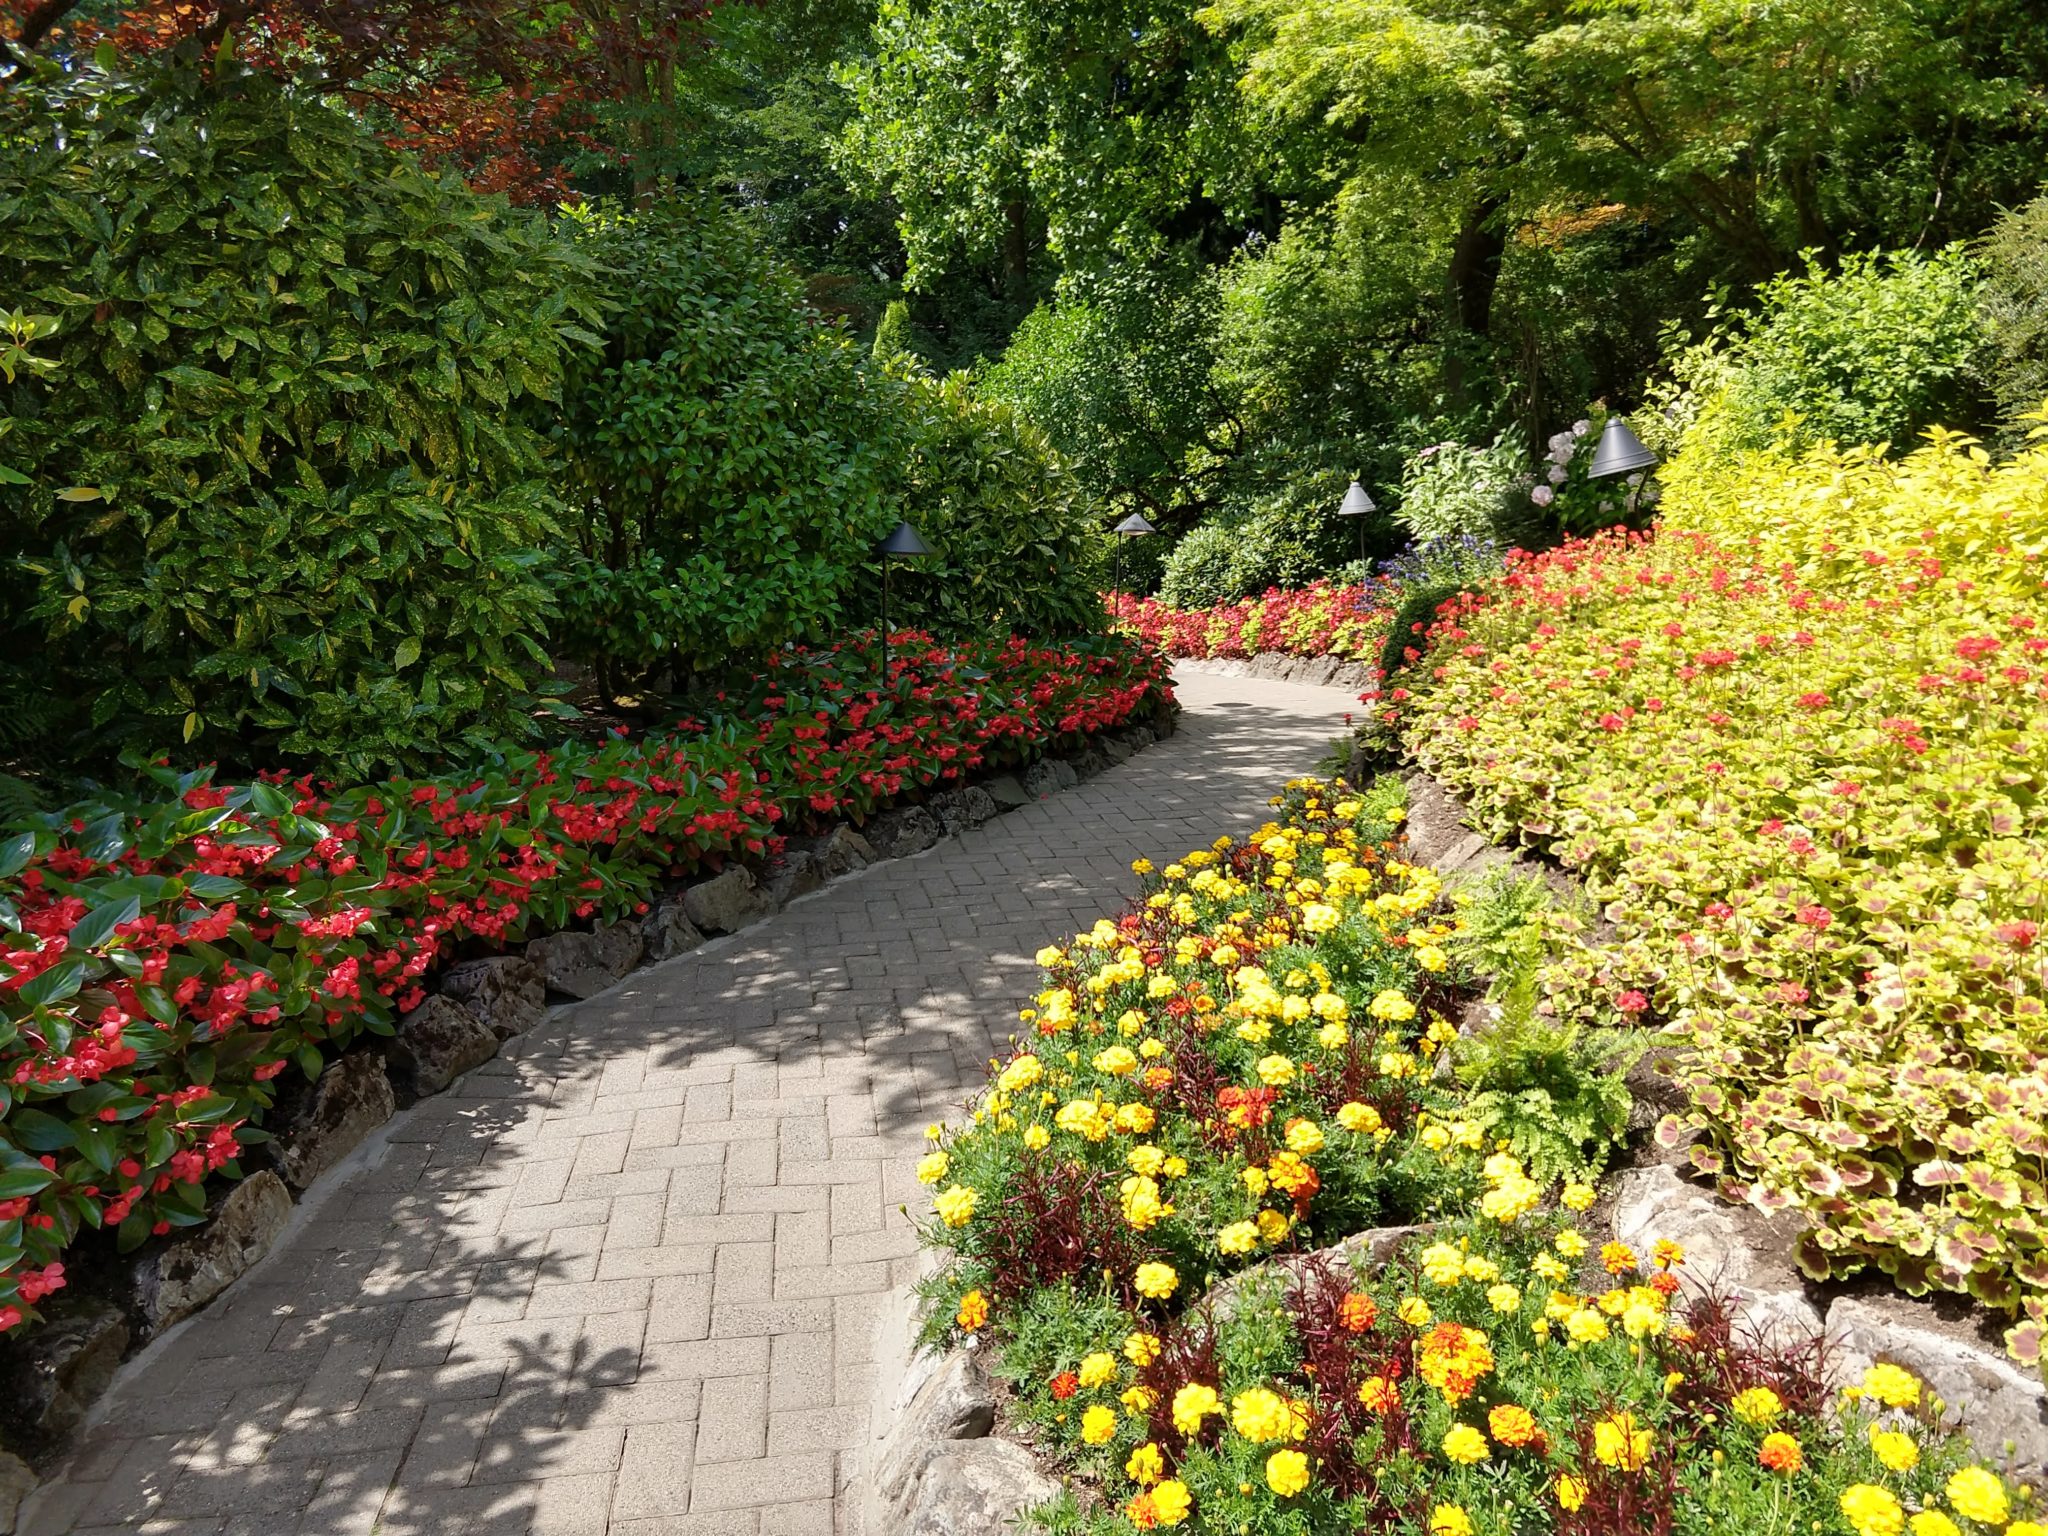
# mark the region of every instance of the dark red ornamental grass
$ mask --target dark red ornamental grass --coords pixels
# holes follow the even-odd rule
[[[1093,1170],[1053,1156],[1041,1155],[1023,1160],[984,1220],[976,1222],[974,1257],[988,1269],[989,1286],[1000,1300],[1011,1300],[1071,1278],[1102,1276],[1113,1281],[1124,1304],[1134,1308],[1141,1303],[1129,1280],[1138,1265],[1159,1255],[1123,1218],[1119,1198],[1120,1174]]]

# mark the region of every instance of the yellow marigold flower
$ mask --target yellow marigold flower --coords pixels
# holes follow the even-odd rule
[[[1484,1434],[1472,1426],[1460,1423],[1452,1426],[1445,1434],[1441,1447],[1446,1458],[1459,1465],[1474,1465],[1490,1456],[1490,1446]]]
[[[948,1228],[964,1227],[972,1218],[978,1201],[978,1192],[972,1188],[954,1184],[934,1199],[934,1208]]]
[[[1058,946],[1044,946],[1037,951],[1034,957],[1036,964],[1043,968],[1050,968],[1064,958],[1064,951]]]
[[[1172,1212],[1173,1207],[1162,1200],[1158,1184],[1152,1179],[1141,1175],[1133,1175],[1120,1183],[1121,1208],[1126,1221],[1134,1230],[1145,1231]]]
[[[1651,1452],[1653,1437],[1648,1429],[1640,1427],[1632,1412],[1624,1411],[1597,1421],[1594,1426],[1594,1450],[1596,1458],[1605,1466],[1628,1472],[1639,1471],[1646,1464]]]
[[[1565,1512],[1575,1512],[1583,1506],[1589,1488],[1585,1478],[1567,1474],[1559,1477],[1556,1492],[1559,1505]]]
[[[1868,1367],[1862,1376],[1862,1391],[1889,1407],[1903,1409],[1917,1406],[1921,1397],[1921,1382],[1909,1372],[1893,1364],[1882,1362]]]
[[[1162,1478],[1164,1471],[1164,1457],[1156,1444],[1148,1441],[1135,1448],[1127,1459],[1125,1469],[1127,1476],[1141,1486],[1149,1486]]]
[[[1167,1049],[1164,1043],[1155,1037],[1148,1037],[1138,1046],[1138,1053],[1141,1058],[1147,1060],[1155,1060],[1165,1054]]]
[[[1868,1484],[1855,1484],[1844,1490],[1839,1497],[1839,1505],[1844,1516],[1858,1536],[1900,1536],[1904,1529],[1904,1511],[1896,1497],[1884,1488]]]
[[[1767,1387],[1757,1386],[1738,1392],[1730,1402],[1730,1411],[1742,1422],[1755,1426],[1765,1425],[1776,1419],[1784,1410],[1783,1401],[1775,1391]]]
[[[1119,1395],[1119,1399],[1126,1407],[1134,1412],[1147,1413],[1157,1404],[1158,1394],[1151,1389],[1142,1385],[1133,1385]]]
[[[1097,1388],[1114,1380],[1117,1372],[1117,1363],[1114,1356],[1104,1351],[1095,1351],[1085,1356],[1081,1361],[1077,1372],[1080,1384],[1084,1388]]]
[[[1431,1320],[1432,1314],[1427,1302],[1418,1296],[1411,1296],[1404,1299],[1397,1309],[1397,1314],[1402,1321],[1414,1327],[1426,1326]]]
[[[1292,1081],[1295,1073],[1294,1063],[1285,1056],[1274,1054],[1263,1057],[1255,1064],[1257,1073],[1264,1084],[1271,1087],[1285,1086]]]
[[[1460,1506],[1447,1504],[1437,1506],[1431,1510],[1427,1536],[1473,1536],[1474,1527],[1466,1511]]]
[[[1184,1436],[1192,1437],[1200,1432],[1205,1416],[1222,1412],[1221,1400],[1213,1387],[1202,1383],[1191,1383],[1178,1389],[1173,1399],[1170,1412],[1175,1429]]]
[[[1238,1434],[1255,1443],[1264,1443],[1293,1438],[1298,1416],[1287,1400],[1267,1388],[1255,1387],[1238,1394],[1231,1402],[1231,1423]]]
[[[1102,1445],[1114,1438],[1118,1421],[1116,1411],[1104,1404],[1095,1404],[1086,1409],[1082,1417],[1082,1440],[1089,1445]]]
[[[1607,1321],[1596,1309],[1588,1307],[1578,1307],[1569,1312],[1563,1320],[1567,1335],[1575,1344],[1588,1345],[1601,1342],[1609,1338],[1611,1330]]]
[[[989,1316],[989,1304],[980,1289],[972,1289],[961,1298],[955,1320],[964,1331],[973,1332],[986,1324]]]
[[[944,1151],[935,1151],[920,1159],[916,1168],[916,1177],[921,1184],[928,1185],[936,1184],[946,1176],[950,1167],[950,1159]]]
[[[1149,1298],[1162,1300],[1170,1297],[1178,1286],[1178,1273],[1169,1265],[1155,1261],[1139,1264],[1134,1275],[1134,1284],[1140,1294]]]
[[[1555,1249],[1567,1260],[1576,1261],[1584,1255],[1589,1246],[1588,1240],[1575,1230],[1568,1229],[1558,1233],[1554,1240]]]
[[[1554,1285],[1564,1280],[1569,1272],[1567,1266],[1557,1258],[1547,1253],[1538,1255],[1530,1264],[1531,1271],[1540,1278]]]
[[[1143,876],[1151,874],[1155,871],[1155,865],[1147,858],[1141,857],[1131,862],[1130,867],[1134,873]]]
[[[1971,1466],[1958,1471],[1948,1479],[1945,1490],[1950,1504],[1959,1513],[1972,1520],[1991,1525],[2003,1525],[2009,1516],[2009,1501],[2004,1485],[1998,1476],[1981,1466]]]
[[[1314,1121],[1299,1117],[1289,1122],[1286,1129],[1285,1139],[1288,1149],[1301,1156],[1312,1156],[1325,1148],[1325,1137],[1320,1127]]]
[[[1423,970],[1431,972],[1440,972],[1445,969],[1448,963],[1448,956],[1444,950],[1434,945],[1425,944],[1417,947],[1414,952],[1415,961]]]
[[[1096,1054],[1092,1062],[1096,1069],[1114,1076],[1123,1076],[1135,1071],[1138,1063],[1135,1053],[1126,1046],[1120,1044],[1111,1046]]]
[[[1108,1135],[1111,1122],[1103,1113],[1100,1105],[1094,1099],[1078,1099],[1063,1105],[1055,1117],[1055,1122],[1060,1130],[1083,1137],[1092,1142],[1101,1141]]]
[[[1615,1241],[1611,1241],[1602,1245],[1600,1256],[1602,1265],[1610,1274],[1618,1276],[1638,1268],[1639,1261],[1635,1253],[1628,1245]]]
[[[1024,1131],[1023,1141],[1026,1148],[1034,1152],[1043,1150],[1050,1143],[1050,1135],[1042,1125],[1034,1123]]]
[[[1257,1226],[1261,1239],[1269,1245],[1276,1245],[1285,1238],[1291,1227],[1289,1219],[1282,1213],[1272,1210],[1262,1210],[1257,1217]]]
[[[1463,1270],[1464,1279],[1485,1285],[1489,1285],[1500,1278],[1500,1271],[1498,1265],[1481,1255],[1469,1255],[1464,1259]]]
[[[1176,1478],[1161,1482],[1151,1489],[1147,1496],[1150,1500],[1154,1519],[1161,1526],[1178,1526],[1186,1521],[1192,1509],[1192,1498],[1186,1486]]]
[[[1498,1184],[1483,1194],[1480,1203],[1481,1215],[1507,1226],[1535,1209],[1541,1198],[1541,1188],[1534,1181],[1519,1175]]]
[[[1597,1191],[1592,1185],[1580,1182],[1566,1184],[1560,1196],[1561,1201],[1567,1208],[1577,1212],[1582,1212],[1590,1208],[1597,1200]]]
[[[1668,1269],[1683,1265],[1685,1255],[1682,1246],[1669,1240],[1659,1239],[1654,1243],[1652,1251],[1653,1257],[1659,1268]]]
[[[2048,1536],[2048,1526],[2028,1520],[2014,1522],[2006,1529],[2005,1536]]]
[[[1245,1255],[1255,1250],[1259,1242],[1259,1230],[1253,1221],[1241,1220],[1223,1227],[1217,1234],[1217,1247],[1222,1253],[1230,1255]]]
[[[1351,1101],[1342,1106],[1337,1112],[1336,1119],[1342,1128],[1352,1133],[1370,1134],[1382,1128],[1383,1121],[1378,1111],[1371,1106]]]
[[[1274,1493],[1282,1497],[1291,1497],[1307,1488],[1310,1481],[1309,1462],[1304,1454],[1291,1448],[1274,1452],[1268,1459],[1266,1465],[1266,1481]]]
[[[1328,933],[1337,927],[1341,921],[1341,914],[1335,907],[1319,902],[1308,902],[1303,905],[1300,911],[1301,930],[1312,935]]]
[[[1348,1042],[1350,1037],[1348,1027],[1344,1023],[1334,1021],[1322,1025],[1317,1032],[1317,1043],[1321,1048],[1331,1051],[1341,1050]]]
[[[1142,1144],[1131,1149],[1126,1158],[1126,1164],[1135,1173],[1149,1177],[1156,1177],[1162,1170],[1166,1156],[1158,1146],[1150,1144]]]
[[[1400,991],[1393,989],[1384,989],[1376,995],[1369,1006],[1369,1011],[1374,1017],[1386,1022],[1405,1022],[1416,1017],[1416,1006]]]
[[[1946,1515],[1937,1510],[1930,1509],[1914,1514],[1909,1521],[1910,1536],[1963,1536],[1960,1528]],[[2017,1525],[2007,1528],[2007,1536],[2011,1536],[2019,1529]]]
[[[1662,1333],[1665,1323],[1663,1306],[1631,1298],[1621,1314],[1622,1329],[1628,1338],[1639,1340]]]
[[[1882,1465],[1892,1472],[1901,1473],[1908,1471],[1917,1465],[1920,1458],[1919,1447],[1910,1435],[1896,1430],[1884,1430],[1873,1424],[1869,1430],[1869,1440],[1873,1451]]]
[[[1042,1066],[1036,1055],[1022,1054],[1011,1061],[997,1078],[997,1087],[1004,1092],[1018,1092],[1036,1085],[1043,1076]]]
[[[1523,1299],[1521,1290],[1508,1282],[1492,1285],[1485,1294],[1490,1307],[1499,1315],[1511,1315],[1519,1311]]]
[[[1420,1257],[1424,1279],[1439,1286],[1455,1286],[1464,1276],[1464,1256],[1455,1246],[1440,1242],[1427,1247]]]
[[[1137,1332],[1128,1336],[1123,1347],[1124,1356],[1133,1363],[1141,1367],[1149,1366],[1157,1357],[1161,1349],[1161,1339],[1156,1335],[1144,1332]]]
[[[1368,1378],[1360,1385],[1359,1400],[1366,1408],[1376,1413],[1385,1413],[1401,1404],[1401,1393],[1398,1383],[1377,1374]]]
[[[1167,1179],[1177,1179],[1185,1176],[1188,1170],[1186,1159],[1178,1155],[1169,1155],[1163,1166],[1162,1173]]]
[[[1114,1120],[1117,1129],[1132,1134],[1147,1134],[1155,1128],[1156,1114],[1151,1106],[1141,1103],[1130,1103],[1121,1106],[1116,1110]]]

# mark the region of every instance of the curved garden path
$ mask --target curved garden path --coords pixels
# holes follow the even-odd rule
[[[955,1111],[1036,980],[1033,952],[1113,910],[1132,891],[1131,858],[1164,860],[1256,823],[1281,780],[1313,769],[1356,699],[1344,691],[1183,671],[1181,732],[1098,777],[909,860],[878,865],[737,936],[634,976],[510,1043],[498,1059],[401,1117],[322,1187],[269,1258],[216,1305],[161,1341],[124,1373],[69,1464],[24,1513],[30,1536],[116,1531],[221,1536],[490,1534],[494,1536],[831,1536],[857,1527],[879,1308],[914,1267],[912,1162],[926,1124]]]

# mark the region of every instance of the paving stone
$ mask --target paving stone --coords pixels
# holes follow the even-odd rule
[[[911,1172],[926,1123],[955,1110],[1038,979],[1029,955],[1117,908],[1134,890],[1130,859],[1165,861],[1264,819],[1266,795],[1319,760],[1353,696],[1236,676],[1187,675],[1185,730],[1166,746],[1137,752],[1172,721],[1146,722],[1099,744],[1103,770],[1041,804],[1014,777],[944,796],[926,818],[958,836],[920,859],[888,862],[778,914],[746,879],[720,877],[731,912],[683,911],[692,929],[745,928],[739,940],[682,954],[545,1023],[530,1012],[540,955],[491,963],[448,992],[507,1042],[498,1058],[391,1123],[378,1168],[357,1171],[277,1244],[255,1290],[246,1279],[194,1319],[120,1391],[93,1444],[36,1497],[37,1529],[58,1536],[163,1528],[212,1536],[333,1536],[374,1527],[380,1536],[859,1536],[879,1312],[915,1251],[898,1207],[923,1196]],[[829,875],[870,864],[877,851],[845,827],[793,845]],[[296,1166],[323,1170],[390,1113],[390,1084],[371,1055],[384,1098]],[[592,990],[621,973],[588,943]],[[1076,767],[1041,763],[1033,779],[1049,793]],[[650,940],[636,923],[619,953]]]

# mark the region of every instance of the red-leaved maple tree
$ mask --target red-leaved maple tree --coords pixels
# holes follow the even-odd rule
[[[213,56],[225,45],[245,64],[305,78],[316,87],[342,95],[385,131],[436,162],[455,165],[479,190],[502,190],[523,201],[549,201],[564,196],[571,162],[608,159],[643,179],[660,160],[676,127],[672,109],[677,61],[704,42],[700,22],[718,0],[144,0],[129,5],[100,0],[0,0],[0,85],[26,77],[30,55],[72,56],[109,44],[122,58],[150,54],[189,41]]]

